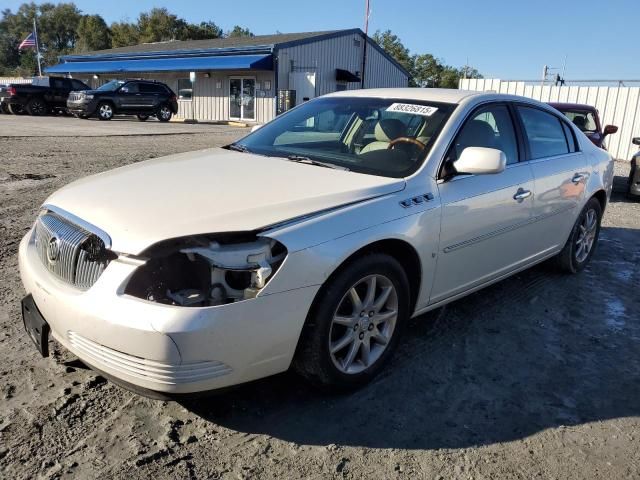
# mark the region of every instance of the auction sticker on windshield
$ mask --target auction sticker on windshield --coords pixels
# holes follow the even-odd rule
[[[431,116],[439,109],[435,107],[413,104],[398,103],[394,103],[388,107],[385,111],[392,112],[399,112],[419,115],[426,116]]]

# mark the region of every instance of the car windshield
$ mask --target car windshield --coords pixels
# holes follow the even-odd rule
[[[594,133],[598,131],[597,125],[594,112],[589,110],[562,110],[562,113],[572,122],[583,132],[590,133]]]
[[[112,80],[97,89],[99,91],[114,91],[116,90],[125,83],[125,81],[119,80]]]
[[[346,169],[356,172],[398,178],[409,175],[419,168],[455,105],[435,102],[352,97],[326,97],[307,102],[282,115],[231,146],[235,149],[272,157],[278,157],[319,166]]]

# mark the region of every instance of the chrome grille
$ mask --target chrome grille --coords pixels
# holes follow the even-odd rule
[[[109,263],[104,244],[95,234],[77,225],[57,214],[49,211],[39,216],[35,226],[35,242],[37,251],[41,261],[48,271],[65,282],[81,289],[89,289],[100,276]]]
[[[80,101],[84,96],[84,94],[76,92],[71,92],[69,95],[68,100],[73,101]]]

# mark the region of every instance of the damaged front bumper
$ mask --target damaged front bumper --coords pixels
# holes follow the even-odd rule
[[[314,286],[277,292],[262,292],[254,298],[221,305],[188,308],[140,299],[125,293],[125,286],[140,265],[124,257],[113,260],[90,289],[82,292],[52,276],[43,265],[37,253],[31,230],[22,240],[19,253],[20,272],[26,291],[33,296],[35,303],[50,326],[55,339],[89,365],[124,384],[140,391],[160,392],[168,395],[207,391],[238,384],[284,371],[290,366],[304,320],[318,288]]]

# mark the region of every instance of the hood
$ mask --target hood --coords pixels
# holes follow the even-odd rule
[[[81,179],[59,190],[49,197],[45,203],[61,208],[105,231],[111,238],[113,251],[138,255],[147,247],[162,240],[189,235],[224,232],[250,231],[282,221],[401,190],[405,187],[405,180],[368,175],[297,163],[277,158],[271,158],[217,148],[149,160]]]

